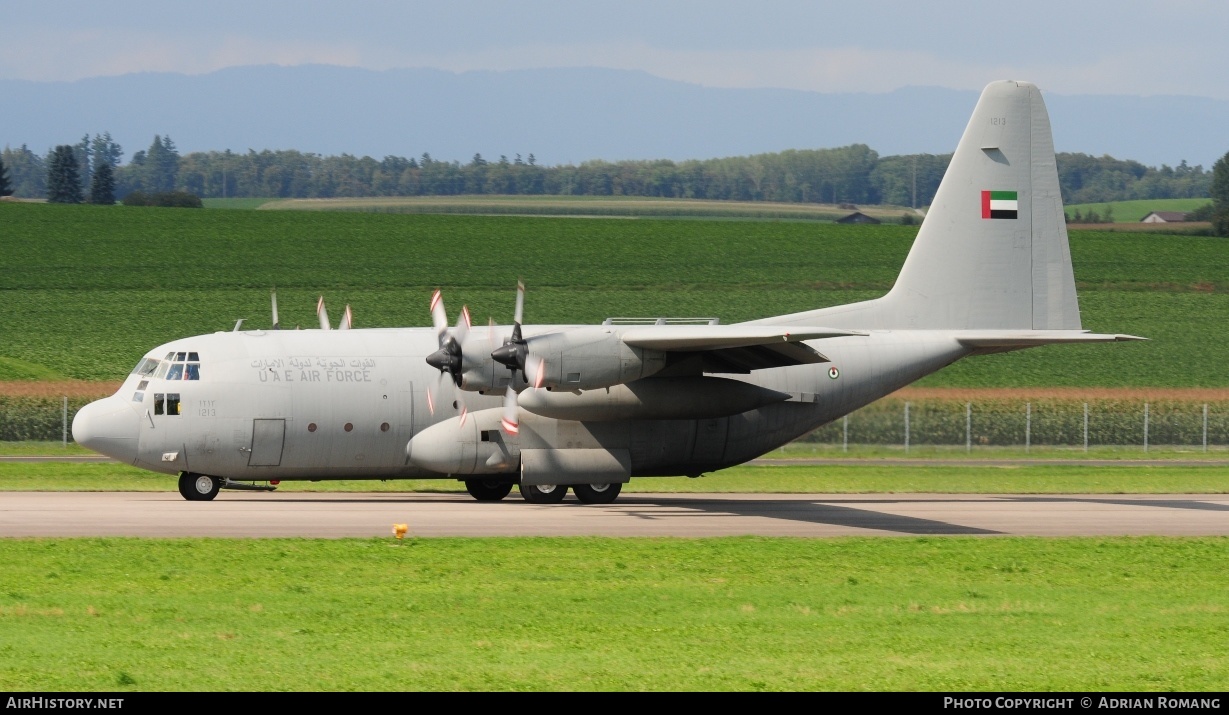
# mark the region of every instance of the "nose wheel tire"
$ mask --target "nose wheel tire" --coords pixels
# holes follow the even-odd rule
[[[186,500],[193,501],[206,501],[213,500],[220,490],[221,480],[217,478],[199,474],[187,473],[182,473],[179,478],[179,491]]]
[[[505,498],[511,491],[513,485],[510,481],[488,480],[474,479],[476,480],[465,480],[466,491],[477,501],[499,501]]]
[[[520,492],[525,501],[536,504],[553,504],[561,502],[566,495],[568,488],[566,485],[527,485],[521,484],[519,487]]]
[[[583,503],[590,504],[608,504],[614,502],[621,490],[622,483],[608,483],[606,484],[581,484],[573,485],[572,489],[577,498]]]

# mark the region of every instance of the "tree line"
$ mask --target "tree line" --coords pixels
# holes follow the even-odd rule
[[[327,156],[290,150],[192,152],[181,156],[170,136],[155,136],[149,148],[135,152],[127,165],[120,165],[124,150],[106,132],[40,155],[23,145],[0,154],[6,188],[19,197],[109,203],[139,192],[143,195],[182,191],[201,198],[310,198],[484,194],[624,196],[822,203],[887,204],[918,207],[930,205],[952,154],[880,155],[865,144],[814,150],[792,150],[747,156],[674,162],[669,160],[588,161],[577,165],[542,166],[532,154],[489,161],[476,153],[469,162],[436,160],[426,153],[416,158],[387,156],[380,160],[346,154]],[[1068,203],[1099,203],[1117,200],[1208,197],[1213,173],[1183,161],[1176,166],[1149,167],[1135,161],[1062,152],[1056,156],[1063,199]]]

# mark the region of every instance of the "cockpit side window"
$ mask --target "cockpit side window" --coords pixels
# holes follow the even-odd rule
[[[167,380],[179,380],[183,379],[184,364],[180,363],[175,363],[171,365],[166,377]]]
[[[148,376],[154,373],[160,365],[160,360],[153,358],[143,358],[133,370],[131,374],[143,376]]]
[[[187,363],[184,378],[186,380],[200,380],[199,371],[199,363]]]

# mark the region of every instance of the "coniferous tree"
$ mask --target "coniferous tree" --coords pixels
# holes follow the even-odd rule
[[[1210,191],[1213,206],[1212,211],[1213,232],[1218,236],[1229,236],[1229,153],[1227,153],[1213,165],[1213,176]]]
[[[47,189],[47,198],[50,203],[82,203],[82,192],[80,178],[78,170],[78,161],[73,145],[59,145],[54,150],[48,162]]]
[[[8,174],[2,159],[0,159],[0,197],[8,196],[13,193],[11,185],[8,178]]]
[[[96,166],[91,183],[89,198],[90,204],[111,205],[115,203],[115,176],[110,163],[104,162]]]
[[[78,175],[81,182],[83,196],[88,195],[89,190],[94,168],[92,161],[92,155],[89,135],[87,132],[82,138],[80,142],[73,146],[78,165]]]
[[[145,154],[143,189],[152,192],[168,192],[174,190],[179,167],[180,157],[173,142],[169,136],[163,137],[156,135],[149,149]]]

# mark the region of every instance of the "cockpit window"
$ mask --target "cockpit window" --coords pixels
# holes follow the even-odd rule
[[[155,372],[154,377],[169,380],[200,380],[200,372],[199,353],[183,351],[181,352],[167,353],[167,358],[161,361],[154,361]]]
[[[131,374],[134,374],[142,376],[148,376],[154,373],[160,365],[160,361],[153,358],[143,358],[133,370]]]

